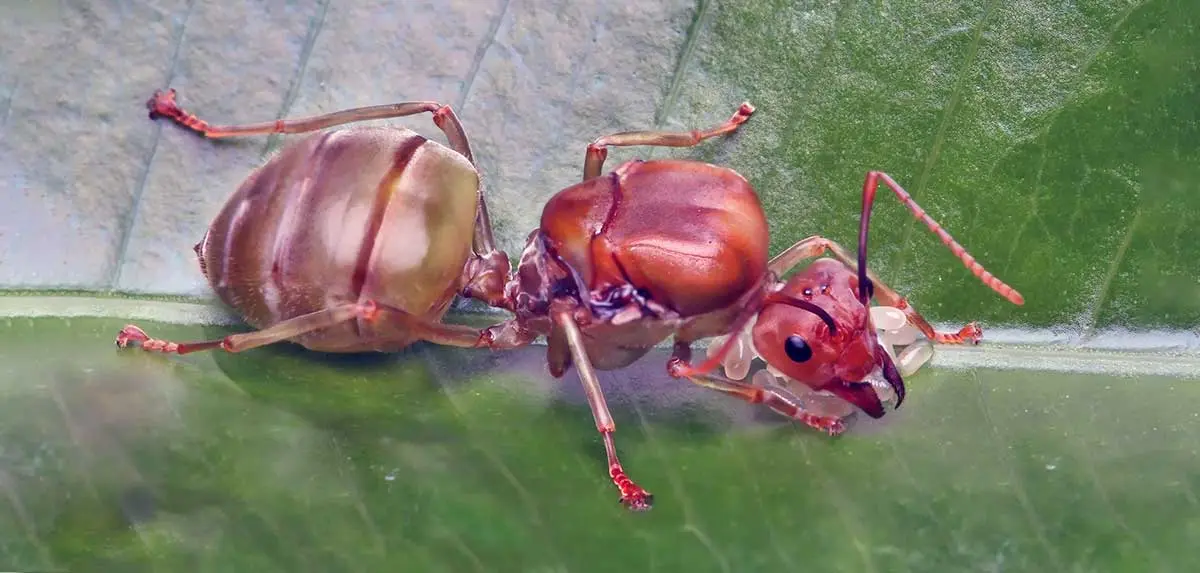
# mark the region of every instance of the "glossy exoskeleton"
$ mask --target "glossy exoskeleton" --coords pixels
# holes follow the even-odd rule
[[[607,452],[609,473],[626,508],[649,509],[653,496],[627,477],[613,443],[614,425],[595,372],[627,366],[670,337],[675,341],[667,372],[836,433],[842,421],[806,412],[800,400],[781,389],[746,384],[710,373],[731,345],[696,368],[689,363],[693,341],[742,331],[754,320],[754,340],[769,363],[810,386],[831,391],[878,417],[883,407],[861,378],[880,365],[900,400],[904,394],[903,382],[875,343],[865,305],[872,291],[899,306],[937,342],[954,343],[978,339],[979,330],[973,323],[957,334],[936,334],[898,295],[865,273],[867,213],[879,177],[903,198],[908,196],[885,175],[872,172],[866,186],[859,261],[848,258],[839,246],[815,236],[768,260],[768,224],[757,195],[745,178],[731,169],[700,162],[679,160],[630,161],[602,174],[608,146],[644,145],[686,147],[736,130],[755,110],[745,102],[730,119],[715,128],[681,133],[641,131],[599,137],[586,150],[583,181],[558,192],[548,202],[513,272],[507,256],[493,248],[486,210],[476,179],[435,174],[432,160],[421,177],[431,178],[421,197],[443,193],[476,196],[473,236],[466,233],[466,216],[435,221],[408,213],[409,203],[390,203],[385,221],[378,206],[388,197],[379,175],[345,179],[377,207],[364,225],[370,232],[325,226],[326,244],[311,243],[294,258],[315,258],[308,274],[279,283],[305,293],[305,304],[283,307],[289,312],[264,312],[254,293],[263,283],[214,279],[214,265],[264,274],[259,244],[238,249],[200,248],[202,264],[221,297],[243,313],[261,331],[228,336],[221,340],[180,344],[152,339],[131,324],[117,338],[121,346],[137,341],[143,349],[182,353],[217,347],[233,352],[289,339],[314,349],[344,351],[395,349],[419,339],[459,347],[517,348],[545,336],[550,372],[558,378],[575,365]],[[363,256],[364,248],[377,253],[386,229],[405,215],[449,236],[454,228],[475,239],[473,251],[447,237],[449,246],[409,268],[424,272],[424,282],[387,288],[405,245],[389,257]],[[360,109],[304,120],[215,129],[175,107],[171,96],[160,96],[150,102],[154,110],[207,135],[308,131],[351,121],[399,115],[399,105]],[[481,330],[438,321],[455,292],[512,312],[513,318]],[[365,144],[337,158],[286,151],[261,170],[331,169],[351,155],[380,153]],[[252,179],[242,187],[268,190],[234,195],[335,193],[300,176],[266,188]],[[470,160],[466,139],[448,107],[423,102],[413,111],[433,111],[457,151]],[[359,244],[357,263],[330,269],[335,244]],[[784,284],[779,278],[802,260],[828,251],[843,261],[819,261]],[[1018,304],[1019,296],[970,260],[968,268]],[[241,235],[229,233],[221,215],[202,245],[212,245],[214,232],[234,244]],[[350,288],[328,286],[332,272],[375,277],[349,280]],[[414,304],[406,290],[428,292],[435,303]],[[458,162],[438,154],[449,171],[459,170]],[[930,227],[937,227],[907,198],[906,202]],[[432,250],[431,230],[417,244]],[[381,285],[372,290],[353,287],[362,284]],[[448,271],[461,265],[460,276]]]
[[[428,112],[449,141],[450,149],[408,129],[393,127],[363,127],[319,132],[292,143],[252,173],[222,207],[204,237],[194,248],[203,274],[221,300],[239,312],[249,325],[262,330],[205,342],[178,344],[152,339],[134,325],[126,326],[116,341],[121,347],[136,341],[145,349],[183,354],[218,347],[233,353],[288,339],[312,350],[332,352],[395,351],[423,338],[424,331],[409,324],[439,322],[457,294],[482,298],[502,287],[510,267],[506,254],[496,250],[483,192],[466,134],[452,109],[436,102],[410,102],[353,109],[310,118],[234,126],[212,126],[177,107],[174,90],[158,92],[147,103],[151,117],[165,116],[209,138],[276,133],[304,133],[356,121],[406,116]],[[369,320],[382,306],[398,310],[403,320]]]
[[[894,407],[898,407],[905,397],[905,385],[889,351],[881,344],[868,306],[872,298],[903,313],[906,320],[932,342],[942,344],[979,343],[983,331],[973,321],[954,333],[938,332],[902,297],[867,268],[866,258],[870,216],[879,182],[883,182],[920,221],[925,223],[977,278],[1015,305],[1025,304],[1022,295],[987,271],[939,225],[927,215],[903,188],[884,172],[868,172],[863,188],[857,259],[838,243],[820,236],[812,236],[798,242],[770,260],[770,294],[759,309],[747,333],[745,324],[731,333],[705,363],[689,372],[676,361],[669,367],[675,374],[690,375],[695,382],[765,405],[779,413],[835,435],[846,429],[841,416],[822,415],[804,406],[820,397],[807,392],[804,396],[762,384],[748,384],[707,372],[723,360],[736,344],[746,344],[787,382],[802,385],[805,390],[826,392],[845,400],[875,419],[883,416],[886,411],[874,385],[866,380],[875,374],[884,378],[894,395]],[[785,281],[777,279],[807,260],[830,253],[834,258],[819,258]],[[814,305],[801,311],[795,308],[796,299]]]

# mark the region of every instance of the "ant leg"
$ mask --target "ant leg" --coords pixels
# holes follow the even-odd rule
[[[745,401],[751,404],[762,404],[782,416],[799,421],[813,428],[827,433],[833,437],[845,431],[845,423],[842,417],[818,414],[807,410],[800,399],[781,389],[766,387],[732,380],[716,374],[682,374],[694,370],[689,362],[691,353],[690,343],[676,341],[674,353],[668,362],[668,373],[675,378],[683,377],[696,384]]]
[[[683,357],[678,360],[673,359],[668,368],[671,375],[676,378],[698,376],[706,374],[713,370],[724,362],[725,358],[730,354],[738,341],[739,336],[744,332],[750,321],[756,317],[761,307],[760,301],[767,300],[761,297],[762,290],[758,293],[754,293],[752,298],[756,303],[745,305],[732,320],[728,336],[716,352],[710,356],[698,366],[693,366],[690,362],[691,351],[690,346],[691,341],[683,342],[676,336],[676,355]],[[757,289],[763,289],[770,284],[766,281],[759,281]],[[686,350],[686,354],[680,354],[682,348]]]
[[[706,130],[693,130],[689,132],[641,131],[623,132],[600,137],[588,145],[585,160],[583,181],[589,180],[600,175],[603,163],[607,156],[607,146],[630,146],[641,145],[671,147],[692,147],[707,139],[735,131],[740,125],[746,122],[755,109],[749,102],[743,102],[730,119],[716,127]]]
[[[569,311],[555,311],[554,321],[563,329],[571,355],[577,369],[597,427],[602,436],[606,449],[610,478],[619,490],[621,495],[619,501],[627,508],[634,511],[642,511],[650,509],[653,503],[653,495],[639,486],[627,476],[617,456],[613,438],[615,423],[609,411],[595,371],[585,351],[582,335]]]
[[[268,328],[252,332],[236,334],[214,340],[178,343],[149,337],[143,330],[135,325],[127,325],[121,330],[116,339],[116,345],[123,348],[135,343],[145,351],[166,353],[185,354],[206,350],[219,349],[232,353],[236,353],[290,339],[303,334],[342,323],[360,317],[367,311],[361,304],[343,304],[280,322]]]
[[[977,343],[982,336],[982,331],[975,322],[971,322],[955,333],[946,333],[938,332],[914,309],[909,304],[907,299],[883,283],[869,268],[866,274],[874,286],[874,297],[887,306],[893,306],[903,311],[910,322],[920,330],[929,339],[942,344],[962,344],[966,342]],[[813,258],[829,253],[852,270],[857,271],[859,262],[843,247],[834,241],[815,235],[799,241],[769,261],[769,270],[780,277],[806,259]]]
[[[369,322],[377,322],[384,321],[399,325],[421,340],[441,345],[463,348],[489,348],[493,350],[506,350],[526,346],[538,336],[522,327],[514,318],[483,329],[477,329],[465,326],[441,323],[424,319],[396,307],[371,301],[364,303],[368,310],[361,318]]]
[[[232,354],[295,338],[301,335],[352,320],[361,319],[372,321],[388,319],[402,324],[423,340],[443,345],[476,348],[510,349],[528,344],[535,338],[511,321],[479,331],[465,326],[437,323],[422,319],[402,310],[370,301],[359,303],[348,303],[289,319],[258,331],[236,334],[215,340],[180,343],[152,338],[136,325],[126,325],[117,336],[116,343],[122,349],[134,343],[146,351],[178,354],[182,355],[205,350],[220,349]]]
[[[503,288],[511,268],[509,260],[506,254],[496,249],[493,229],[486,204],[485,186],[481,178],[478,190],[476,224],[473,239],[473,250],[475,255],[470,262],[472,269],[468,288],[463,291],[465,295],[481,299],[493,306],[501,306],[503,299]],[[434,110],[433,121],[446,136],[451,148],[460,153],[478,168],[472,154],[468,138],[460,121],[450,106],[441,106]],[[499,276],[499,284],[496,286],[493,276]]]
[[[805,260],[818,257],[830,250],[830,241],[818,235],[813,235],[797,242],[768,261],[768,270],[781,279],[788,272]]]
[[[456,150],[462,152],[457,146],[466,144],[466,139],[456,118],[449,111],[449,107],[433,101],[418,101],[353,108],[305,118],[285,119],[248,124],[215,126],[180,108],[176,101],[176,92],[173,88],[166,91],[157,90],[147,104],[151,119],[162,116],[207,138],[220,138],[245,135],[263,135],[279,133],[293,134],[309,132],[339,125],[361,121],[409,116],[424,112],[435,113],[435,123],[441,127]],[[445,121],[452,122],[449,129],[442,126]]]

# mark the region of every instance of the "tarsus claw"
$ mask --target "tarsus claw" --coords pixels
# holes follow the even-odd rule
[[[120,332],[116,338],[116,345],[121,348],[128,347],[131,342],[141,343],[149,340],[148,335],[141,329],[134,325],[126,325]]]
[[[146,103],[149,113],[150,118],[153,119],[159,116],[170,117],[176,117],[181,113],[176,102],[176,92],[174,88],[170,88],[165,93],[161,90],[156,90],[153,95]]]
[[[628,509],[632,511],[636,511],[640,512],[650,510],[653,505],[653,495],[644,491],[630,493],[622,496],[618,501]]]
[[[966,340],[968,340],[973,344],[979,344],[983,334],[982,330],[976,322],[972,322],[963,327],[959,334]]]

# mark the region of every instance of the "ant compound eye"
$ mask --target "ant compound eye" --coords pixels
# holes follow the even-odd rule
[[[812,356],[812,350],[804,338],[799,336],[794,335],[788,337],[785,342],[784,348],[787,355],[792,361],[801,363],[809,360]]]

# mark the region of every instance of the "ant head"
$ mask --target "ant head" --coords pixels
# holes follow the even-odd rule
[[[892,362],[879,345],[874,327],[870,321],[868,305],[860,300],[858,277],[840,262],[832,259],[819,259],[783,285],[780,290],[768,296],[753,328],[752,335],[755,349],[768,364],[790,378],[817,390],[826,390],[848,401],[875,418],[884,414],[883,406],[870,383],[862,381],[879,365],[883,364],[885,377],[897,392],[897,407],[904,397],[904,387]]]

